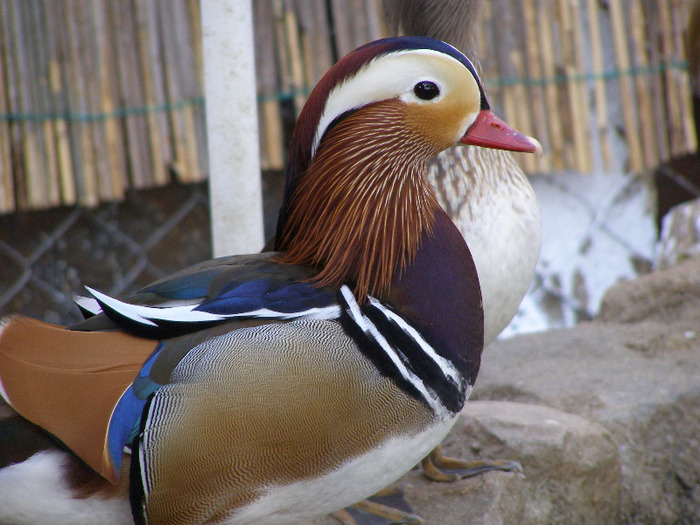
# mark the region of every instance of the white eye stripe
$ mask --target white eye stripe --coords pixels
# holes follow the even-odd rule
[[[418,99],[413,92],[414,86],[421,81],[432,81],[440,87],[440,95],[428,102],[434,102],[443,97],[448,84],[442,77],[446,59],[462,68],[467,69],[459,61],[441,52],[428,49],[413,49],[383,55],[373,60],[351,77],[331,90],[329,94],[312,143],[311,155],[313,156],[323,135],[330,124],[338,117],[344,113],[371,103],[398,97],[402,100],[414,102]],[[442,60],[433,60],[438,57]]]

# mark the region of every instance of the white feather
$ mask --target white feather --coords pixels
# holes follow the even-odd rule
[[[124,525],[133,523],[128,498],[122,495],[106,499],[98,495],[86,498],[75,499],[63,476],[63,466],[68,453],[57,451],[45,451],[36,454],[24,462],[11,465],[0,470],[0,522],[4,525],[95,525]]]
[[[87,287],[90,293],[94,295],[96,299],[122,315],[136,322],[150,326],[157,326],[156,321],[165,321],[185,323],[213,322],[242,317],[289,319],[305,318],[321,320],[336,319],[340,314],[340,308],[336,305],[320,308],[315,307],[303,311],[293,312],[280,312],[265,308],[261,309],[230,314],[216,314],[195,309],[197,305],[172,306],[168,307],[155,307],[129,304]]]
[[[102,309],[97,300],[93,298],[82,296],[77,295],[73,297],[73,301],[79,306],[93,315],[97,315],[102,313]]]
[[[418,343],[425,354],[439,366],[445,376],[452,379],[459,385],[463,378],[450,361],[438,354],[431,345],[429,345],[416,329],[408,323],[399,315],[385,307],[381,302],[370,296],[370,302],[384,314],[388,318],[394,322],[409,336]]]
[[[352,293],[346,285],[341,287],[341,293],[345,299],[350,309],[350,315],[355,322],[363,331],[371,336],[381,347],[404,378],[412,384],[420,393],[436,414],[442,419],[450,415],[435,393],[428,390],[422,380],[408,369],[406,367],[398,355],[396,350],[392,347],[377,328],[361,311]]]

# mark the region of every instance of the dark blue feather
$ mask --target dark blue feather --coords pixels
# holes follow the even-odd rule
[[[162,386],[154,381],[150,376],[151,368],[164,347],[163,343],[159,343],[154,351],[145,362],[136,379],[120,398],[111,415],[107,439],[107,444],[111,460],[116,472],[120,471],[123,450],[126,445],[130,444],[138,430],[143,410],[149,395]]]
[[[260,279],[241,283],[230,283],[215,296],[203,302],[195,309],[221,315],[228,315],[266,309],[284,313],[292,313],[304,311],[314,308],[322,308],[332,305],[335,300],[335,294],[329,290],[317,288],[308,283],[302,282],[286,282],[282,283],[266,279]]]
[[[220,274],[220,271],[216,268],[206,271],[202,271],[165,281],[161,283],[144,288],[140,293],[152,293],[170,299],[189,300],[204,297],[207,295],[212,280]]]

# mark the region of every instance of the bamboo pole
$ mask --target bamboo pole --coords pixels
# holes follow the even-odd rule
[[[41,148],[40,124],[34,116],[39,115],[32,96],[33,78],[30,69],[33,57],[29,56],[31,30],[26,20],[30,14],[26,12],[30,4],[22,2],[12,3],[11,10],[13,29],[14,47],[13,51],[18,83],[17,97],[19,112],[24,115],[20,122],[22,133],[22,155],[24,167],[25,189],[24,200],[27,208],[36,208],[45,206],[47,202],[46,186],[42,176],[43,166]]]
[[[167,79],[164,75],[163,67],[165,62],[162,45],[159,2],[149,1],[144,1],[138,4],[141,19],[147,26],[145,32],[147,37],[145,54],[148,61],[152,64],[158,66],[151,70],[153,74],[151,78],[151,97],[156,108],[166,108],[168,103],[167,88]],[[166,180],[170,181],[170,164],[175,156],[173,149],[173,132],[168,111],[163,110],[153,112],[153,116],[159,137],[160,157],[153,158],[153,163],[158,163],[166,176]]]
[[[579,2],[571,2],[570,6],[573,29],[573,47],[576,82],[577,93],[574,101],[580,121],[578,142],[580,143],[580,165],[583,173],[589,173],[593,170],[591,136],[590,101],[588,85],[583,79],[583,73],[587,70],[584,57],[586,53],[583,32],[583,17]]]
[[[525,50],[527,54],[528,78],[541,79],[543,74],[540,59],[540,55],[537,43],[537,31],[535,6],[533,2],[523,2]],[[549,143],[547,124],[547,117],[545,109],[545,94],[544,87],[539,83],[534,83],[529,86],[529,94],[532,106],[532,117],[534,125],[534,136],[547,147]],[[536,159],[536,171],[549,172],[552,168],[552,161],[551,156],[549,152]]]
[[[14,182],[14,191],[17,209],[22,210],[27,208],[25,165],[23,157],[25,153],[23,146],[23,134],[20,95],[20,79],[15,48],[18,44],[18,39],[15,31],[14,12],[17,7],[15,2],[7,2],[1,4],[4,8],[3,16],[0,21],[6,24],[0,36],[4,36],[5,60],[8,92],[7,99],[10,112],[15,116],[10,125],[12,152],[12,162]]]
[[[657,0],[656,4],[660,23],[661,35],[662,56],[665,64],[664,73],[666,93],[666,104],[670,153],[673,156],[684,153],[683,126],[681,112],[679,104],[680,94],[675,73],[671,65],[674,59],[673,48],[673,28],[667,2],[663,1]]]
[[[474,39],[475,45],[474,51],[481,61],[485,58],[489,48],[486,44],[486,38],[485,34],[490,24],[490,3],[486,2],[486,3],[481,4],[479,11],[479,21],[471,25],[475,33]]]
[[[599,18],[599,9],[597,0],[586,0],[587,17],[589,30],[589,37],[591,45],[591,55],[594,90],[596,126],[604,170],[612,170],[612,155],[607,115],[608,111],[606,87],[604,76],[602,45]]]
[[[204,84],[203,71],[204,65],[203,60],[202,37],[202,31],[200,11],[200,0],[186,0],[187,4],[186,8],[189,19],[191,23],[189,25],[191,37],[190,41],[192,50],[196,74],[194,79],[201,92]]]
[[[308,29],[303,22],[302,15],[299,14],[300,35],[304,68],[304,84],[305,98],[315,84],[315,80],[313,74],[313,62],[318,59],[312,46],[310,35]]]
[[[350,22],[350,43],[351,47],[350,51],[370,41],[368,21],[366,15],[366,5],[368,0],[357,0],[354,5],[349,2],[343,2],[344,18]]]
[[[93,3],[94,33],[97,65],[94,70],[94,74],[97,81],[95,106],[98,112],[109,116],[103,120],[99,147],[105,163],[104,167],[105,173],[102,184],[102,195],[108,195],[112,198],[122,198],[127,185],[126,174],[125,153],[118,119],[114,116],[117,108],[116,95],[112,78],[116,76],[112,68],[115,61],[116,50],[112,47],[113,41],[109,36],[108,9],[107,3],[111,0],[103,0],[98,3]]]
[[[144,102],[148,108],[157,108],[154,77],[158,74],[158,64],[150,61],[150,41],[152,37],[149,33],[151,29],[148,18],[148,6],[146,0],[136,0],[133,5],[135,13],[137,44],[137,52],[138,60],[142,74],[141,81],[143,86]],[[154,109],[146,113],[146,127],[148,143],[150,150],[150,168],[152,172],[153,182],[157,185],[162,185],[168,182],[169,178],[163,158],[161,131],[158,121],[158,112]]]
[[[652,169],[657,165],[659,160],[656,127],[663,124],[655,120],[651,95],[651,84],[652,74],[638,74],[633,78],[636,89],[637,111],[642,143],[642,152],[646,169]],[[627,7],[630,18],[631,39],[634,52],[634,64],[636,69],[640,71],[649,71],[649,66],[648,54],[646,49],[648,40],[645,31],[645,18],[640,2],[645,0],[635,0]]]
[[[183,127],[183,135],[185,147],[185,161],[187,168],[187,182],[194,182],[201,181],[204,175],[199,168],[195,119],[195,108],[192,102],[200,92],[196,76],[189,73],[195,69],[196,63],[191,46],[192,36],[186,16],[187,10],[186,0],[181,0],[177,3],[171,3],[169,9],[176,35],[175,43],[174,68],[177,80],[180,86],[180,99]]]
[[[586,172],[586,159],[587,155],[584,142],[587,115],[582,112],[578,99],[580,95],[579,84],[577,80],[577,70],[574,39],[574,23],[568,0],[557,0],[557,17],[560,27],[560,31],[562,68],[565,75],[566,106],[565,111],[568,118],[568,127],[573,148],[570,163],[578,172]]]
[[[47,38],[50,43],[48,73],[52,102],[52,109],[56,117],[52,120],[55,132],[57,167],[60,188],[61,202],[65,205],[72,205],[77,202],[77,198],[70,138],[71,133],[70,124],[65,116],[68,112],[64,78],[66,61],[64,57],[67,53],[56,24],[58,15],[55,11],[62,8],[55,2],[50,2],[45,5],[45,13]]]
[[[45,201],[42,206],[57,206],[60,202],[60,191],[57,168],[56,152],[53,121],[53,112],[48,73],[48,50],[50,43],[47,39],[47,34],[42,15],[42,5],[35,1],[24,2],[27,30],[31,37],[31,59],[29,73],[33,81],[29,86],[33,93],[35,111],[42,117],[36,123],[40,153],[40,173],[36,176],[41,179],[44,187]]]
[[[99,201],[111,200],[121,194],[121,189],[119,185],[115,186],[111,177],[110,157],[112,153],[109,148],[107,138],[107,127],[112,119],[111,115],[104,112],[101,99],[102,85],[102,57],[103,49],[102,40],[106,37],[103,26],[98,25],[105,17],[100,15],[102,6],[96,2],[82,2],[83,20],[79,27],[80,33],[81,49],[80,53],[84,71],[89,72],[84,79],[86,87],[84,95],[87,111],[91,116],[89,120],[90,132],[90,146],[94,152],[97,186]]]
[[[120,94],[120,98],[126,112],[122,117],[124,124],[129,175],[133,188],[145,188],[153,185],[153,178],[150,168],[151,164],[147,125],[145,113],[147,112],[141,81],[142,72],[139,66],[138,52],[136,46],[137,41],[134,14],[130,4],[123,2],[109,2],[112,13],[115,35],[115,43],[119,58],[117,62]]]
[[[296,7],[304,32],[308,34],[309,46],[312,51],[313,60],[307,63],[308,76],[307,83],[308,87],[314,86],[335,61],[334,51],[331,42],[330,29],[327,22],[325,0],[297,0]]]
[[[72,0],[65,10],[58,10],[63,18],[63,23],[67,30],[62,32],[66,41],[68,52],[68,60],[67,91],[69,100],[68,111],[73,115],[71,119],[71,141],[74,153],[74,160],[73,165],[75,169],[76,186],[78,190],[78,202],[83,205],[91,207],[97,205],[99,201],[98,195],[94,154],[90,138],[91,134],[91,127],[87,117],[88,113],[85,96],[87,72],[81,60],[81,50],[84,44],[80,38],[80,28],[83,23],[82,2],[76,0]]]
[[[299,37],[297,19],[289,1],[287,1],[284,12],[284,24],[285,40],[289,55],[291,79],[291,84],[296,117],[300,114],[306,98],[303,92],[304,80],[301,43]]]
[[[507,31],[502,34],[496,51],[497,55],[497,61],[501,78],[507,79],[502,88],[503,109],[506,120],[516,128],[528,134],[530,125],[526,104],[522,103],[528,98],[522,81],[524,69],[522,54],[519,50],[520,46],[516,39],[515,31]],[[495,10],[500,14],[496,23],[508,28],[515,27],[512,22],[513,14],[504,0],[500,0],[495,6]],[[518,161],[523,165],[526,172],[534,171],[535,161],[527,156],[518,156]]]
[[[668,125],[666,120],[665,83],[665,79],[663,74],[660,72],[651,76],[652,96],[652,103],[654,118],[657,124],[656,131],[657,150],[661,159],[668,159],[670,156],[670,147],[668,139]],[[647,40],[653,44],[648,46],[650,64],[658,66],[663,62],[663,59],[658,41],[661,37],[661,32],[657,7],[653,2],[648,1],[643,3],[644,10],[646,11],[646,19],[648,24],[647,35]]]
[[[560,117],[560,107],[558,97],[558,85],[553,81],[557,73],[555,59],[553,51],[555,47],[553,41],[551,16],[553,12],[552,0],[543,0],[539,5],[538,15],[539,27],[539,44],[542,62],[542,70],[545,81],[545,98],[548,118],[550,143],[552,158],[552,167],[556,170],[562,170],[566,167],[564,147],[564,133]]]
[[[627,43],[627,30],[624,18],[622,2],[618,0],[610,0],[609,5],[612,26],[613,40],[617,66],[621,73],[619,80],[620,86],[620,96],[622,104],[626,139],[628,150],[629,163],[628,170],[639,174],[644,168],[638,126],[636,118],[636,104],[632,82],[629,76],[631,68],[629,53]]]
[[[292,89],[291,61],[289,57],[289,51],[286,44],[285,27],[285,3],[281,0],[273,0],[274,36],[276,47],[277,62],[279,81],[279,91],[283,93],[290,93]]]
[[[284,141],[279,101],[277,97],[277,72],[274,39],[270,39],[270,35],[274,35],[272,10],[269,2],[254,2],[256,24],[255,29],[256,66],[258,82],[258,91],[263,98],[259,103],[261,115],[261,160],[263,169],[280,170],[284,165]]]
[[[11,108],[8,103],[9,99],[9,90],[13,85],[6,76],[5,69],[10,59],[8,42],[10,33],[6,24],[9,19],[7,15],[8,2],[0,3],[0,213],[6,213],[16,209],[14,192],[15,188],[13,177],[11,157],[12,153],[11,143],[12,131],[9,116]]]
[[[477,28],[477,46],[479,53],[478,58],[480,74],[488,85],[490,103],[499,108],[503,106],[503,83],[494,82],[500,78],[500,72],[498,66],[498,60],[495,53],[496,47],[493,35],[493,12],[491,2],[482,3],[480,11],[480,23],[472,25]]]
[[[676,76],[678,80],[679,101],[684,141],[683,145],[686,152],[691,152],[696,150],[698,146],[693,113],[688,106],[687,101],[692,100],[692,92],[689,73],[682,71],[676,71]],[[674,61],[678,63],[684,60],[686,53],[686,43],[684,40],[684,36],[689,16],[689,3],[676,2],[667,6],[671,11],[671,17],[674,37],[673,41],[674,45]],[[684,112],[682,105],[686,107]]]
[[[166,97],[166,102],[171,108],[167,113],[171,132],[172,150],[171,168],[179,181],[187,182],[191,179],[188,172],[184,117],[182,112],[173,107],[175,103],[181,100],[181,91],[177,76],[176,65],[177,58],[174,52],[175,47],[174,36],[172,32],[172,22],[169,11],[169,3],[158,3],[157,18],[160,22],[159,33],[161,35],[162,65],[164,73],[164,81]]]
[[[202,43],[203,39],[199,0],[185,0],[187,3],[187,9],[189,22],[191,47],[194,61],[194,69],[197,74],[192,76],[193,88],[192,97],[198,101],[204,101],[203,52]],[[206,154],[202,153],[207,151],[207,143],[205,125],[205,110],[203,104],[198,103],[192,107],[196,139],[196,147],[198,174],[199,180],[204,180],[208,173],[208,168]]]
[[[342,57],[354,49],[351,31],[353,18],[346,16],[347,1],[339,0],[331,0],[333,23],[333,27],[338,57]]]
[[[365,16],[367,20],[367,29],[368,31],[367,40],[371,41],[385,37],[387,34],[386,26],[383,15],[383,11],[379,2],[375,1],[367,1],[365,8]]]

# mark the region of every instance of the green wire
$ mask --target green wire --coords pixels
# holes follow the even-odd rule
[[[179,111],[189,107],[204,106],[204,97],[197,97],[195,98],[187,99],[173,103],[149,106],[128,107],[118,108],[110,112],[86,113],[57,112],[47,113],[10,113],[0,114],[0,121],[18,122],[21,121],[30,121],[41,122],[49,120],[63,120],[79,122],[95,122],[102,121],[113,118],[121,118],[133,115],[144,115],[154,113],[166,113],[174,110]]]
[[[485,84],[497,87],[520,85],[541,87],[553,83],[558,84],[570,82],[585,82],[599,80],[599,79],[610,80],[616,79],[625,76],[636,76],[653,75],[662,73],[668,70],[677,70],[686,71],[690,68],[686,61],[671,61],[669,62],[663,62],[642,67],[632,67],[626,70],[611,70],[598,73],[583,73],[571,75],[562,74],[549,77],[533,78],[529,77],[517,78],[508,78],[486,79]]]
[[[111,112],[85,113],[58,112],[52,113],[8,113],[0,114],[0,122],[42,122],[50,120],[62,120],[80,122],[100,122],[108,119],[125,117],[135,115],[142,115],[182,110],[189,107],[204,107],[205,101],[203,97],[194,97],[173,103],[160,105],[119,108]],[[654,75],[670,70],[687,71],[689,67],[686,61],[669,61],[642,67],[633,67],[626,70],[612,70],[599,73],[585,73],[570,75],[565,74],[538,78],[525,77],[519,78],[506,78],[486,79],[485,84],[496,87],[503,87],[519,85],[542,87],[552,83],[559,84],[570,82],[587,82],[601,79],[611,80],[626,76]],[[258,101],[275,100],[279,101],[292,99],[298,95],[307,96],[311,90],[307,88],[303,88],[258,96]]]

